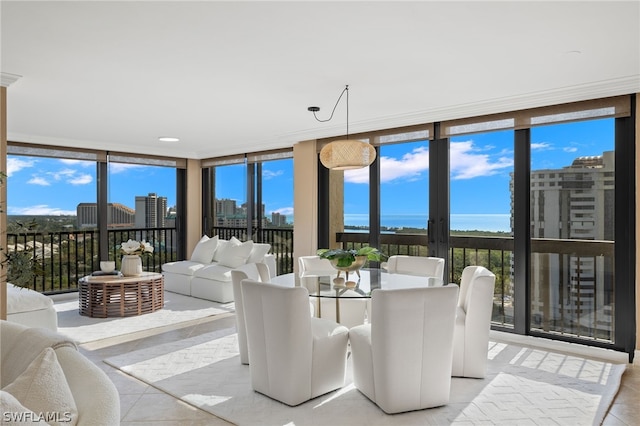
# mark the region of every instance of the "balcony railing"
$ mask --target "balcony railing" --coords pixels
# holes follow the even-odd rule
[[[543,239],[531,239],[531,328],[544,332],[611,341],[613,337],[614,293],[613,251],[614,243],[609,241]],[[35,278],[31,288],[47,294],[76,291],[78,279],[99,269],[99,233],[94,230],[46,233],[7,234],[7,251],[31,249],[44,270],[44,274]],[[462,271],[467,265],[481,265],[491,270],[496,276],[494,296],[493,324],[505,327],[513,327],[514,276],[513,271],[513,238],[507,237],[451,236],[448,262],[447,281],[459,283]],[[154,247],[154,254],[143,259],[144,270],[160,272],[162,263],[177,260],[177,241],[175,228],[109,229],[108,234],[109,259],[115,260],[118,269],[121,257],[116,246],[129,239],[148,240]],[[278,275],[293,272],[293,230],[288,228],[272,228],[256,230],[249,237],[246,228],[215,227],[212,231],[226,240],[234,236],[243,241],[250,239],[271,244],[271,251],[276,257]],[[382,234],[380,249],[386,254],[428,255],[428,240],[425,234]],[[357,248],[368,244],[368,233],[338,233],[337,238],[344,248]]]
[[[565,239],[531,239],[531,328],[542,332],[610,342],[613,338],[614,292],[614,242],[608,241]],[[496,275],[492,324],[503,327],[513,327],[514,276],[513,265],[513,237],[467,236],[449,236],[450,247],[448,257],[447,281],[459,283],[463,269],[470,265],[484,266]],[[427,234],[380,234],[380,249],[387,255],[402,254],[428,256]],[[343,248],[357,248],[368,244],[369,235],[365,233],[337,233],[337,241],[342,243]]]
[[[7,252],[18,250],[31,250],[42,268],[44,274],[36,276],[30,288],[46,294],[62,293],[77,290],[77,284],[79,279],[99,269],[99,232],[95,230],[83,230],[79,231],[59,232],[48,233],[34,232],[15,234],[7,233]],[[131,239],[140,240],[145,239],[155,248],[152,255],[143,257],[143,268],[148,271],[160,272],[162,264],[176,259],[176,233],[174,228],[143,228],[141,229],[121,229],[108,231],[109,251],[109,260],[116,260],[116,268],[120,267],[121,256],[118,250],[118,245],[122,242]]]

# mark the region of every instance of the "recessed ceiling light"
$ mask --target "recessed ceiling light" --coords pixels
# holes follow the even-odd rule
[[[158,140],[162,142],[177,142],[181,139],[174,137],[159,137]]]

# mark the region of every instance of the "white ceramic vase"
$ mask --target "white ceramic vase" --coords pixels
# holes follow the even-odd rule
[[[142,262],[140,256],[136,255],[123,255],[121,263],[121,273],[125,276],[140,276],[142,273]]]

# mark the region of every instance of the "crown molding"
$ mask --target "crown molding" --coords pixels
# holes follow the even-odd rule
[[[8,87],[22,77],[23,76],[2,72],[0,72],[0,86],[4,87]]]

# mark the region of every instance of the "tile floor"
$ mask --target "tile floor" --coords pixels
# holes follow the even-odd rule
[[[229,425],[231,424],[213,415],[185,403],[114,368],[101,361],[112,356],[179,339],[196,336],[200,334],[236,326],[233,314],[225,314],[152,330],[81,345],[81,351],[107,373],[119,390],[121,401],[121,424],[126,426],[141,425]],[[640,425],[640,411],[638,407],[640,400],[640,351],[637,351],[634,364],[629,365],[623,376],[620,390],[603,424],[607,426],[630,425]]]

